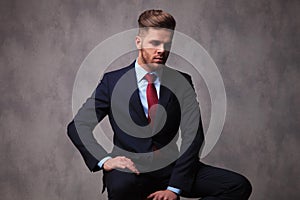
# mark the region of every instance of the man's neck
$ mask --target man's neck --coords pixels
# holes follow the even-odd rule
[[[153,72],[153,70],[151,70],[149,66],[145,63],[144,63],[142,58],[139,56],[137,59],[137,61],[138,65],[148,72]]]

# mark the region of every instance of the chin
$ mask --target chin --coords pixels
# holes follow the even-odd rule
[[[162,63],[151,63],[150,65],[152,69],[152,70],[156,70],[161,68],[165,65]]]

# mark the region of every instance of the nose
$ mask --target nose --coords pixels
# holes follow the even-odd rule
[[[161,54],[165,52],[166,50],[166,48],[164,44],[160,44],[158,48],[157,49],[157,53]]]

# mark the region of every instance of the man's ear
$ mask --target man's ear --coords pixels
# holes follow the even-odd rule
[[[139,51],[142,47],[142,38],[140,36],[136,36],[135,41],[137,49],[139,49]]]

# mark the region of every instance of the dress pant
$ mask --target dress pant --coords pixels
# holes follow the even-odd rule
[[[201,198],[201,200],[247,200],[251,194],[252,188],[250,182],[243,176],[237,173],[227,170],[211,166],[201,163],[198,171],[193,182],[192,190],[190,192],[182,191],[180,196],[190,198]],[[156,191],[164,190],[168,187],[169,177],[162,177],[154,176],[151,172],[138,175],[132,173],[124,172],[117,170],[113,170],[108,172],[104,172],[103,180],[105,185],[107,188],[108,196],[109,200],[143,200],[150,194]]]

